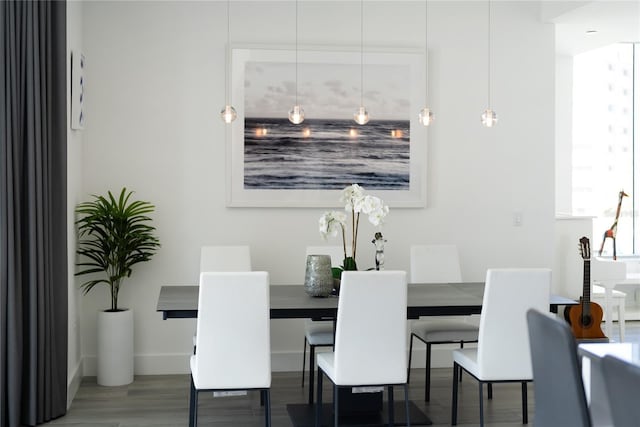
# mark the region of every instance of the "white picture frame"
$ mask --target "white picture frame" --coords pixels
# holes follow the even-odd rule
[[[306,112],[305,123],[313,123],[316,113],[324,118],[347,123],[358,132],[371,132],[377,120],[405,122],[408,132],[407,160],[404,155],[395,156],[404,159],[405,165],[390,156],[393,180],[386,177],[373,181],[373,188],[356,178],[367,174],[356,175],[350,180],[350,166],[345,166],[345,175],[335,179],[334,188],[306,188],[306,181],[296,188],[296,177],[284,180],[288,175],[286,161],[280,168],[272,162],[270,170],[281,174],[280,181],[286,188],[254,188],[248,184],[252,166],[257,163],[245,149],[256,142],[248,132],[248,124],[261,115],[265,117],[274,116],[281,125],[286,121],[288,112],[296,101],[296,64],[296,50],[291,48],[233,47],[231,51],[231,101],[239,116],[229,127],[227,134],[227,207],[338,207],[341,189],[353,183],[359,183],[370,193],[383,199],[390,207],[417,208],[426,207],[427,167],[426,128],[418,122],[418,113],[425,101],[425,64],[424,53],[409,49],[362,51],[352,48],[299,48],[297,55],[298,80],[297,87],[298,100]],[[361,96],[372,120],[365,126],[357,125],[351,118],[359,106]],[[294,167],[308,171],[314,167],[303,163]],[[328,168],[331,176],[341,173],[340,169]],[[256,179],[252,185],[270,180]],[[405,135],[400,131],[403,141],[407,143]],[[290,154],[285,147],[281,154]],[[265,157],[257,159],[263,163]]]

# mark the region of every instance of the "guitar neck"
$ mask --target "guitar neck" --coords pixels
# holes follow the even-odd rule
[[[591,285],[590,280],[590,260],[585,259],[583,269],[583,297],[582,299],[583,307],[588,307],[590,302]]]

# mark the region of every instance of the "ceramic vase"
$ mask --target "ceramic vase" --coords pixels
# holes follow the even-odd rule
[[[314,297],[327,297],[332,293],[333,287],[333,277],[331,267],[331,257],[328,255],[307,255],[306,268],[304,287],[307,294]]]

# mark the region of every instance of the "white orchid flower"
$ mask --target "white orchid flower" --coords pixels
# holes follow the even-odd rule
[[[389,210],[388,206],[381,206],[380,208],[370,213],[369,214],[368,218],[370,223],[377,227],[381,225],[382,225],[383,222],[389,211]]]
[[[350,211],[354,210],[355,206],[364,196],[364,189],[357,184],[353,184],[347,187],[343,190],[341,195],[340,202],[345,203],[345,211]]]
[[[343,212],[337,211],[332,211],[330,212],[326,212],[320,217],[319,222],[319,231],[322,237],[322,238],[326,240],[328,236],[335,237],[342,229],[346,224],[346,216]]]
[[[384,205],[383,201],[379,198],[374,196],[367,195],[361,200],[355,210],[367,215],[370,222],[375,226],[381,225],[389,210],[388,206]]]
[[[351,259],[354,266],[355,266],[359,217],[361,213],[367,215],[370,223],[377,227],[381,226],[389,212],[389,208],[380,198],[373,196],[365,195],[363,188],[357,184],[353,184],[342,190],[340,201],[345,204],[345,213],[338,211],[325,212],[319,219],[319,232],[325,241],[329,236],[334,237],[341,233],[343,240],[343,246],[345,250],[345,264],[347,258]],[[346,238],[347,217],[346,212],[351,212],[351,254],[346,253],[347,242]]]

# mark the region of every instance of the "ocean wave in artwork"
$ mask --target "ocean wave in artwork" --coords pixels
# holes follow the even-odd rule
[[[359,126],[351,121],[343,120],[307,119],[302,125],[293,125],[285,118],[245,118],[244,165],[244,189],[341,189],[353,183],[357,183],[371,190],[410,190],[410,146],[409,142],[410,120],[373,120],[364,126]]]

